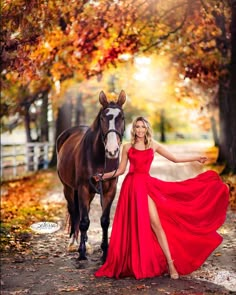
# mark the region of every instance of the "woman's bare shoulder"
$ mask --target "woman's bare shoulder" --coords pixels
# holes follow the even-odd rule
[[[128,151],[131,147],[132,146],[131,143],[125,143],[123,146],[123,150],[127,152],[128,152]]]
[[[160,146],[160,145],[157,141],[153,139],[151,143],[151,148],[156,152]]]

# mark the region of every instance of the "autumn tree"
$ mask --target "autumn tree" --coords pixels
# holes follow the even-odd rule
[[[229,87],[227,91],[227,101],[226,103],[228,108],[227,125],[228,128],[225,130],[228,134],[226,142],[221,144],[227,146],[228,153],[225,154],[226,158],[226,163],[225,172],[232,172],[236,174],[236,131],[235,133],[236,127],[236,120],[235,116],[236,104],[236,82],[235,84],[236,78],[236,1],[233,0],[231,4],[232,19],[231,22],[231,59],[229,73],[230,73],[229,82]]]
[[[233,67],[228,67],[230,56],[230,33],[229,28],[231,12],[235,10],[235,1],[199,0],[200,1],[183,0],[173,1],[169,0],[151,1],[142,0],[112,1],[105,0],[97,1],[62,1],[50,0],[46,2],[42,0],[26,1],[15,0],[10,2],[3,1],[2,10],[3,22],[2,41],[2,53],[3,65],[2,76],[4,92],[13,75],[19,82],[19,90],[28,85],[34,85],[34,81],[43,85],[47,80],[46,87],[50,91],[67,79],[72,77],[79,81],[95,76],[100,79],[104,70],[110,65],[116,66],[121,55],[128,53],[132,56],[142,53],[151,54],[158,54],[162,51],[168,52],[173,56],[173,60],[178,67],[180,72],[190,79],[197,81],[202,87],[214,89],[219,85],[219,104],[221,129],[220,138],[220,153],[233,172],[235,172],[235,158],[226,158],[226,154],[231,154],[228,146],[235,148],[235,135],[228,132],[230,129],[229,122],[234,122],[231,112],[225,117],[226,104],[230,102],[230,109],[234,106],[232,100],[226,99],[229,90],[226,86]],[[12,98],[4,94],[3,101],[4,109],[10,111]],[[37,90],[32,86],[30,96],[36,97]],[[25,101],[30,101],[27,97]]]
[[[235,81],[234,66],[234,56],[235,46],[234,42],[235,30],[235,1],[207,1],[201,0],[198,9],[193,11],[191,19],[187,21],[181,33],[182,38],[183,51],[182,58],[178,59],[179,63],[183,66],[185,72],[185,76],[198,82],[199,87],[203,87],[209,94],[209,98],[206,102],[205,105],[209,110],[216,107],[219,111],[219,124],[220,128],[219,141],[219,153],[217,163],[226,163],[224,172],[231,172],[235,174],[236,169],[235,152],[236,148],[234,127],[236,123],[235,116],[235,102],[232,98],[234,93],[232,79]],[[213,117],[211,122],[215,122],[215,117]]]

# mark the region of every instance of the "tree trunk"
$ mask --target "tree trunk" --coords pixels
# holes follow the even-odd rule
[[[165,115],[164,110],[161,110],[160,117],[160,134],[161,132],[160,141],[162,142],[166,142],[165,129]]]
[[[26,107],[25,105],[24,123],[25,127],[26,137],[27,143],[33,142],[31,134],[30,121],[30,115],[29,111],[30,105],[27,105]],[[27,156],[26,154],[27,160],[27,170],[30,171],[34,171],[34,147],[28,147],[27,150]]]
[[[230,78],[228,91],[227,96],[228,106],[229,106],[227,115],[226,128],[227,133],[226,134],[226,150],[227,148],[226,157],[226,165],[224,169],[223,173],[231,173],[236,174],[236,0],[232,0],[231,3],[232,20],[231,21],[231,51],[230,74]]]
[[[71,100],[67,99],[69,100],[61,106],[58,110],[57,119],[56,118],[55,129],[55,140],[52,158],[50,162],[50,167],[55,167],[57,163],[56,143],[56,141],[59,135],[65,130],[71,127],[72,125],[72,114],[73,106]]]
[[[115,93],[116,88],[115,85],[117,79],[115,75],[113,74],[111,74],[108,81],[108,92],[111,93]]]
[[[25,130],[26,134],[26,138],[27,142],[32,142],[31,132],[30,125],[30,121],[29,106],[25,106],[24,119]]]
[[[39,142],[48,142],[49,140],[49,133],[48,114],[48,92],[44,92],[43,95],[42,100],[42,104],[40,113],[39,132]],[[45,146],[41,146],[39,151],[38,164],[38,170],[43,169],[43,168],[48,166],[47,160],[45,158],[45,149],[46,147]]]
[[[85,112],[82,101],[82,93],[79,93],[79,94],[77,98],[76,112],[75,117],[75,123],[76,125],[80,125],[84,123],[85,119]]]
[[[217,147],[219,146],[219,139],[216,126],[216,121],[214,116],[212,115],[210,119],[211,123],[212,133],[213,134],[214,146]]]
[[[225,16],[223,12],[221,14],[218,10],[213,10],[212,12],[215,19],[216,24],[219,28],[222,34],[216,37],[216,42],[217,48],[221,54],[222,58],[222,62],[221,64],[222,70],[219,79],[218,99],[219,105],[219,124],[220,128],[219,133],[219,152],[218,157],[216,162],[219,164],[225,164],[227,155],[227,147],[228,125],[228,114],[230,106],[228,101],[228,97],[227,95],[228,91],[229,79],[229,75],[227,72],[228,63],[227,65],[225,61],[229,60],[228,59],[229,43],[227,38],[226,29],[226,23]]]
[[[40,118],[40,142],[48,142],[49,140],[49,132],[48,115],[48,92],[45,92],[42,99],[42,104]]]
[[[229,106],[228,107],[227,94],[227,85],[226,87],[227,82],[227,78],[225,77],[220,77],[218,94],[219,106],[219,123],[220,129],[219,148],[219,152],[218,157],[216,162],[219,164],[224,164],[226,161],[227,147],[226,143],[227,139],[226,140],[228,130],[227,129],[228,123],[227,125]]]

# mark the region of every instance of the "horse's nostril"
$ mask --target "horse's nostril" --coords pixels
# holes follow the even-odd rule
[[[106,150],[108,157],[113,158],[117,155],[117,151],[119,150],[111,151]]]
[[[113,152],[109,152],[109,154],[112,158],[114,155],[114,153]]]

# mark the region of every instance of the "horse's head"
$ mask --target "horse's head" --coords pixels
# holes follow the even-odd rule
[[[99,97],[99,101],[103,107],[100,114],[100,126],[104,144],[105,148],[106,157],[112,159],[116,159],[119,155],[119,150],[125,128],[125,122],[124,115],[122,107],[126,100],[126,93],[122,90],[119,95],[117,102],[108,102],[105,93],[101,90]]]

